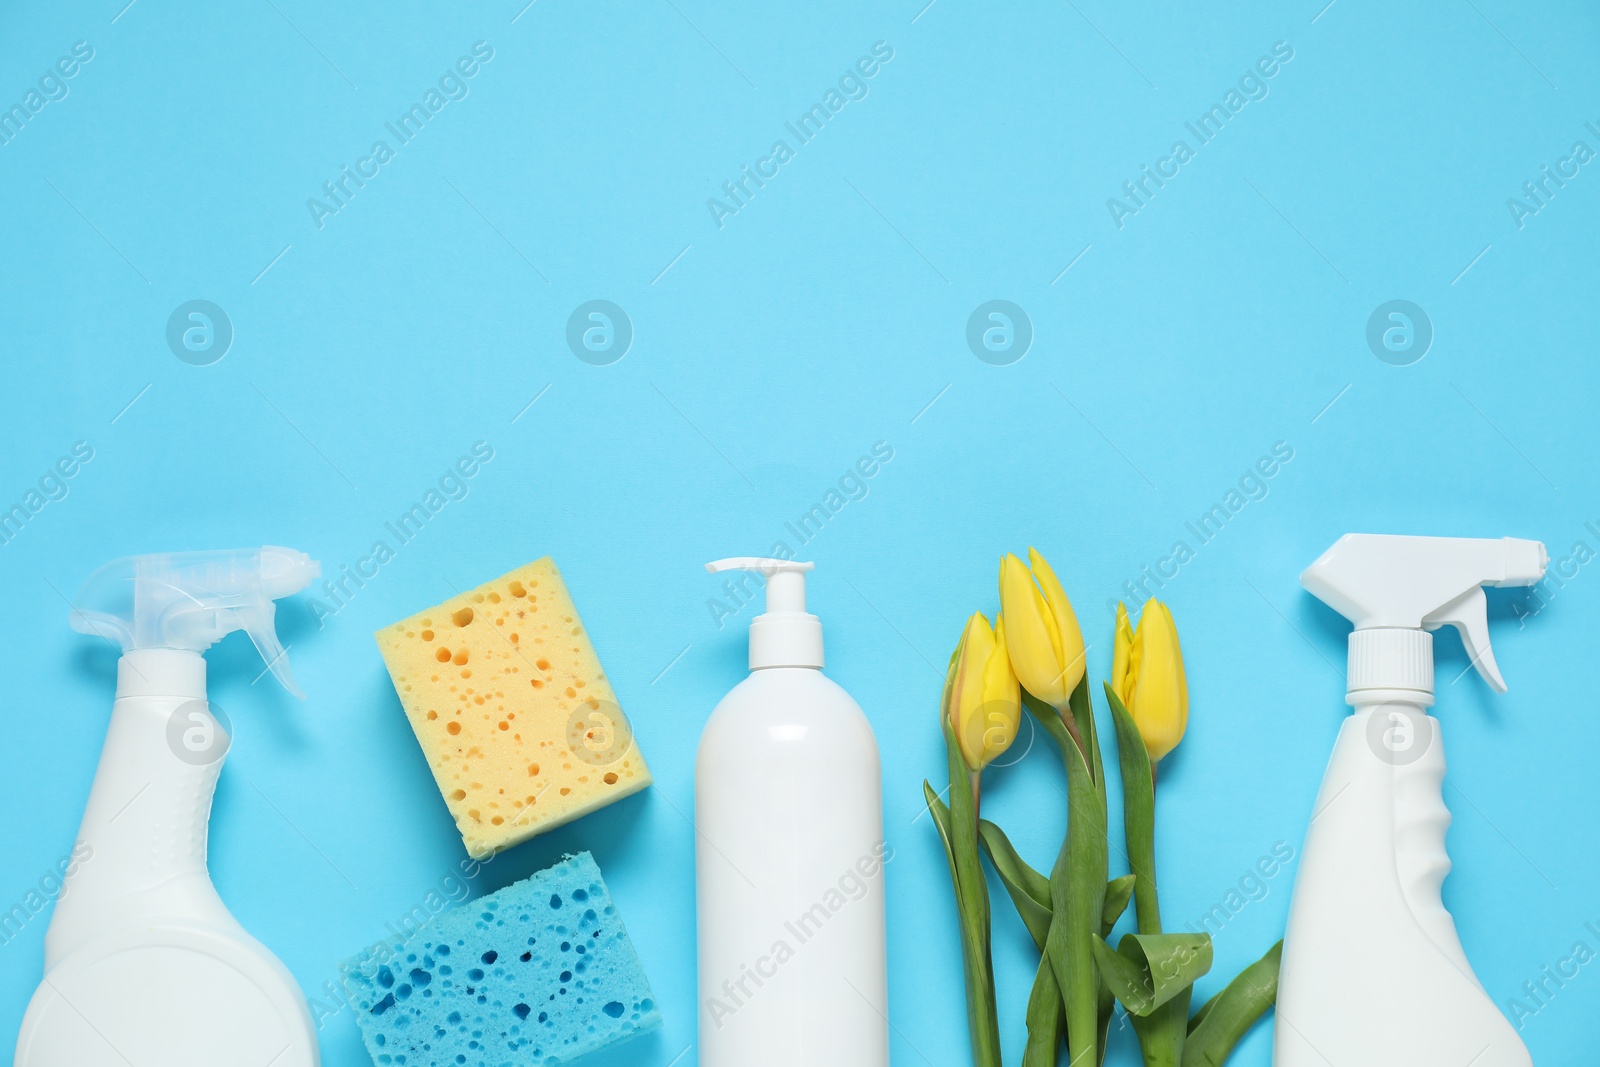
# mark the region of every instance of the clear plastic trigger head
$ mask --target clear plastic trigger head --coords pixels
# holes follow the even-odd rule
[[[98,569],[86,582],[69,618],[73,629],[116,643],[124,653],[139,649],[178,649],[201,653],[234,630],[245,630],[274,676],[295,696],[304,698],[289,668],[286,652],[275,631],[275,600],[301,591],[321,574],[319,563],[304,553],[274,545],[255,549],[168,553],[121,558]]]
[[[262,618],[247,624],[243,628],[258,651],[267,667],[288,692],[298,699],[305,699],[305,694],[299,687],[293,675],[286,650],[276,634],[275,621],[275,604],[269,601],[257,612]]]

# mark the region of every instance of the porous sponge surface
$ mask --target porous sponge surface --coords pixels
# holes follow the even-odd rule
[[[592,857],[586,851],[488,896],[439,914],[404,941],[389,941],[342,964],[343,980],[368,1050],[379,1067],[496,1067],[531,1064],[558,1065],[658,1027],[661,1022],[644,972]]]
[[[652,779],[555,562],[546,557],[376,632],[375,637],[406,714],[469,854],[480,859],[647,787]]]

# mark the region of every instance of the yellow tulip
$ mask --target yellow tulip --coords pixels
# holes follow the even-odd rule
[[[1186,731],[1188,712],[1188,693],[1179,637],[1169,609],[1153,598],[1144,605],[1137,631],[1132,628],[1125,605],[1118,604],[1111,685],[1132,716],[1153,762],[1157,762],[1177,746]]]
[[[969,620],[952,661],[945,689],[942,712],[951,725],[964,761],[971,771],[980,771],[1013,744],[1020,724],[1021,712],[1019,685],[1007,655],[1003,618],[997,621],[992,631],[984,614],[974,613]]]
[[[1085,647],[1081,629],[1067,596],[1047,561],[1033,549],[1029,549],[1031,569],[1012,553],[1002,557],[999,584],[1003,615],[1009,626],[1006,637],[1010,659],[1023,687],[1036,697],[1058,708],[1064,707],[1085,673]]]

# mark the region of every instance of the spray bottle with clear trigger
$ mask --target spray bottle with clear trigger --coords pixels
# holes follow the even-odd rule
[[[237,922],[218,896],[206,868],[209,811],[230,735],[207,701],[204,650],[234,630],[245,630],[280,683],[300,697],[275,629],[275,600],[299,592],[321,573],[317,562],[285,547],[247,550],[150,555],[117,560],[91,575],[69,620],[74,630],[118,644],[117,689],[109,727],[73,853],[76,864],[67,877],[44,939],[44,977],[26,1010],[15,1053],[17,1067],[127,1067],[128,1063],[181,1067],[215,1067],[220,1064],[314,1067],[320,1062],[315,1029],[301,989],[285,966]]]
[[[1355,710],[1342,726],[1316,802],[1292,897],[1280,977],[1274,1057],[1275,1067],[1324,1067],[1328,1064],[1387,1067],[1529,1067],[1532,1059],[1515,1031],[1485,991],[1471,968],[1440,892],[1451,864],[1444,847],[1450,816],[1441,796],[1445,764],[1438,720],[1425,712],[1435,702],[1432,632],[1449,623],[1459,631],[1474,667],[1496,692],[1506,690],[1490,644],[1484,586],[1527,586],[1543,578],[1549,557],[1539,541],[1350,534],[1343,537],[1300,576],[1304,587],[1355,624],[1349,640],[1347,701]]]

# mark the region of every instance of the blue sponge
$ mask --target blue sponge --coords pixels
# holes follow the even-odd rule
[[[379,1065],[402,1067],[497,1067],[528,1064],[559,1065],[661,1025],[645,975],[592,857],[586,851],[488,896],[439,914],[407,937],[386,942],[343,963],[344,982],[368,1051]]]

